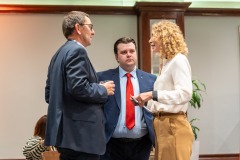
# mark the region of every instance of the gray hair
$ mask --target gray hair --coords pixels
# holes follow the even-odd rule
[[[74,29],[76,23],[81,24],[83,24],[85,21],[85,17],[89,17],[90,16],[86,13],[79,11],[73,11],[69,12],[66,16],[65,15],[62,23],[62,30],[65,37],[67,38],[73,33]]]

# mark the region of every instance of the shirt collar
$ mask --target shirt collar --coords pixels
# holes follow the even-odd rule
[[[70,40],[68,41],[73,41],[77,43],[79,45],[85,48],[81,43],[75,40],[68,39]]]
[[[124,77],[126,73],[127,73],[129,72],[127,72],[122,68],[119,66],[119,74],[120,78]],[[136,65],[134,69],[131,73],[130,71],[130,75],[131,74],[133,78],[134,78],[138,77],[136,75]]]

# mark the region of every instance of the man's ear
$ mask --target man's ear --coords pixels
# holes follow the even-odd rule
[[[80,27],[81,27],[77,22],[74,27],[76,32],[79,34],[81,34]]]

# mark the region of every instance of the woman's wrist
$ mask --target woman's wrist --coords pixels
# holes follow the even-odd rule
[[[152,98],[154,101],[158,101],[158,92],[156,91],[152,91]]]

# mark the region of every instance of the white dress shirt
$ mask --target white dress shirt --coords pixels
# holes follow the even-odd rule
[[[126,88],[127,78],[125,74],[128,72],[124,71],[120,66],[119,68],[119,76],[120,80],[121,96],[121,106],[120,113],[118,122],[114,132],[113,135],[114,138],[139,138],[147,134],[148,131],[147,130],[146,123],[144,119],[143,114],[141,107],[137,106],[135,106],[135,126],[130,131],[126,126],[126,101]],[[131,79],[133,85],[134,91],[134,95],[139,95],[140,91],[139,86],[139,84],[136,72],[136,68],[131,72],[130,72],[132,76]]]
[[[152,112],[163,111],[165,112],[176,113],[181,111],[186,112],[188,108],[188,102],[191,100],[192,96],[192,88],[191,69],[190,65],[186,56],[180,53],[179,53],[171,60],[167,60],[163,62],[163,66],[161,71],[160,72],[158,77],[154,84],[154,91],[157,91],[158,97],[157,96],[158,101],[149,100],[147,106]]]

